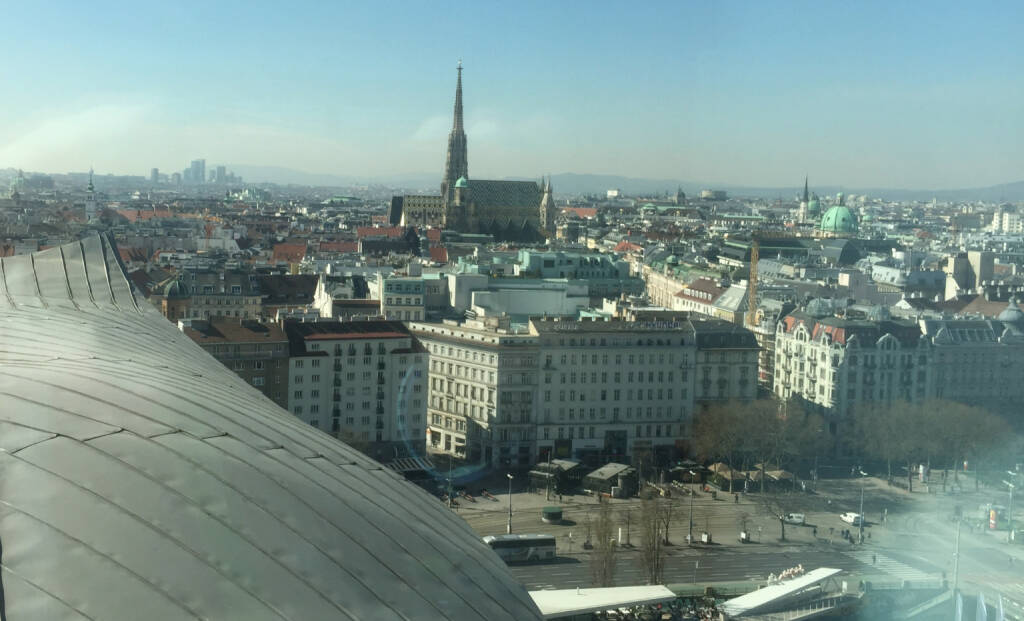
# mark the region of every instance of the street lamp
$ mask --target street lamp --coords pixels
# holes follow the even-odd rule
[[[688,544],[692,546],[693,540],[693,504],[695,492],[693,488],[693,478],[697,475],[693,470],[688,471],[691,476],[691,490],[689,508],[689,525]]]
[[[858,471],[861,476],[861,493],[860,498],[859,521],[859,544],[863,544],[864,538],[864,523],[865,519],[863,505],[864,507],[864,491],[865,483],[864,485],[865,478],[869,475],[858,468]]]
[[[509,473],[507,476],[509,483],[508,493],[509,497],[509,509],[507,527],[507,534],[512,534],[512,485],[513,475]]]

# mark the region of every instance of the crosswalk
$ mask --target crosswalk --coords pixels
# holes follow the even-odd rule
[[[869,550],[855,550],[844,552],[844,554],[858,561],[875,569],[903,580],[919,581],[924,580],[935,580],[937,576],[923,572],[897,560],[880,553]]]

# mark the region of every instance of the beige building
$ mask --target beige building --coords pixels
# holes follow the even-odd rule
[[[506,320],[431,323],[414,323],[409,326],[429,352],[428,449],[495,466],[527,466],[550,455],[596,462],[618,459],[648,459],[663,463],[692,452],[692,419],[695,411],[713,401],[757,397],[757,344],[751,332],[720,320],[693,321],[685,314],[658,313],[637,315],[635,321],[610,320],[531,319],[527,330],[513,331]]]
[[[496,466],[525,466],[531,464],[535,435],[534,403],[537,381],[537,336],[510,332],[506,321],[503,328],[498,322],[469,321],[464,323],[410,323],[409,327],[429,353],[427,420],[428,449],[471,461]]]

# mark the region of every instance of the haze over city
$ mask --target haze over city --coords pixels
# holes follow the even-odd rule
[[[1024,52],[1016,42],[1024,11],[1019,3],[917,5],[881,2],[823,5],[811,2],[711,4],[659,2],[630,7],[619,3],[482,5],[401,3],[383,15],[375,5],[175,3],[157,8],[137,4],[57,2],[43,7],[25,3],[5,7],[8,27],[3,38],[5,101],[0,110],[0,166],[47,172],[85,171],[91,166],[104,173],[145,175],[149,168],[179,169],[195,156],[231,166],[278,166],[307,172],[379,179],[438,174],[438,162],[450,122],[456,60],[465,61],[466,128],[475,176],[498,178],[572,172],[790,188],[805,173],[822,185],[930,189],[984,186],[1020,180],[1024,157],[1019,141],[1024,132]]]

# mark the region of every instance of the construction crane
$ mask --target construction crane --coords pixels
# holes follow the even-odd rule
[[[757,311],[758,268],[760,249],[760,243],[762,239],[782,239],[801,238],[801,234],[788,230],[758,230],[751,233],[750,262],[747,291],[748,307],[746,318],[746,325],[756,328],[759,324]]]

